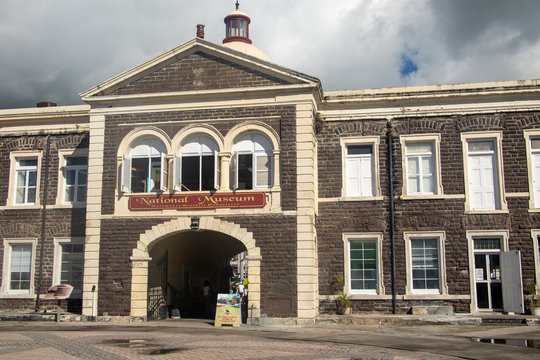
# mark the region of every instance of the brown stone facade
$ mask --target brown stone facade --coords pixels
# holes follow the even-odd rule
[[[164,67],[156,70],[120,88],[111,94],[124,95],[176,91],[184,91],[237,88],[264,86],[270,86],[290,84],[291,82],[243,66],[202,52],[197,52],[187,56]]]
[[[262,262],[261,267],[262,315],[272,317],[294,317],[296,313],[296,248],[295,244],[296,234],[296,218],[292,216],[274,215],[246,216],[222,217],[223,220],[237,224],[253,233],[255,239],[261,250]],[[130,256],[141,234],[155,225],[165,222],[169,219],[157,218],[135,218],[107,220],[102,221],[100,266],[101,270],[99,291],[100,295],[99,310],[100,314],[105,313],[112,316],[129,316],[130,312],[131,270]]]
[[[537,229],[540,223],[538,214],[529,212],[528,196],[508,196],[510,193],[528,193],[527,158],[523,130],[540,129],[539,113],[530,112],[488,115],[450,116],[419,119],[415,118],[393,119],[393,172],[395,207],[396,271],[397,308],[399,313],[405,313],[412,305],[451,304],[457,312],[471,312],[469,300],[460,299],[430,300],[404,300],[399,297],[405,294],[406,279],[405,252],[403,232],[428,231],[442,231],[446,232],[445,253],[448,295],[470,295],[468,248],[466,236],[467,230],[509,230],[509,250],[521,250],[523,284],[534,283],[535,279],[534,257],[531,245],[531,229]],[[319,246],[319,291],[321,295],[332,295],[331,285],[337,275],[344,276],[344,254],[342,234],[346,232],[358,233],[369,232],[383,233],[382,260],[385,295],[391,295],[391,250],[389,230],[388,167],[388,148],[385,123],[380,121],[360,120],[352,121],[329,121],[319,126],[318,146],[319,192],[321,198],[340,198],[343,180],[341,174],[341,159],[340,137],[374,135],[380,137],[379,155],[380,179],[383,199],[371,201],[333,201],[320,203],[317,230]],[[465,194],[461,133],[473,132],[502,131],[502,149],[505,190],[508,207],[508,213],[472,214],[465,211]],[[438,199],[402,199],[403,174],[400,135],[440,134],[440,165],[444,194],[454,196]],[[391,299],[381,300],[353,300],[353,307],[359,311],[377,311],[390,312],[392,308]],[[330,301],[321,301],[321,311],[335,311],[335,305]]]
[[[0,212],[0,268],[3,268],[5,250],[3,240],[36,239],[36,246],[32,260],[34,271],[34,279],[33,286],[36,292],[39,285],[38,273],[39,269],[39,255],[41,251],[42,225],[42,214],[45,182],[48,182],[47,206],[45,222],[45,232],[43,238],[43,257],[41,291],[42,295],[53,283],[54,249],[54,238],[62,238],[85,237],[85,215],[86,211],[85,207],[67,208],[59,207],[56,201],[59,181],[64,181],[58,178],[59,150],[70,149],[88,149],[88,134],[84,133],[51,135],[48,178],[45,178],[45,167],[46,137],[42,135],[30,136],[8,136],[0,138],[0,181],[1,185],[0,198],[0,203],[4,208]],[[39,181],[41,207],[28,209],[7,206],[7,198],[10,190],[10,153],[16,151],[23,151],[42,152],[41,174]],[[34,298],[11,298],[6,293],[0,301],[0,311],[9,311],[34,310],[36,303]],[[80,313],[81,309],[80,299],[76,298],[63,303],[64,308]],[[56,302],[52,303],[41,300],[39,308],[55,308]],[[5,272],[1,276],[9,276]]]
[[[270,106],[266,107],[240,108],[194,111],[181,111],[135,114],[112,115],[106,117],[104,160],[103,192],[101,206],[103,215],[114,215],[115,193],[118,182],[117,159],[118,147],[123,138],[131,131],[138,128],[140,123],[149,124],[163,130],[171,139],[186,126],[199,123],[203,119],[205,125],[214,126],[224,137],[230,129],[248,119],[257,118],[268,125],[278,134],[280,143],[280,163],[281,207],[283,211],[296,209],[296,167],[295,106]],[[277,214],[263,215],[217,217],[238,225],[252,233],[257,245],[261,250],[261,312],[264,316],[295,317],[296,310],[296,217]],[[130,255],[141,235],[155,225],[165,222],[170,219],[142,216],[133,211],[132,217],[110,220],[101,220],[100,248],[99,314],[126,316],[130,315],[131,267]],[[178,211],[178,217],[186,212]],[[219,119],[236,119],[226,121]]]
[[[110,115],[106,119],[104,161],[103,197],[102,208],[102,214],[112,214],[114,210],[114,195],[117,184],[117,160],[118,147],[123,138],[131,131],[139,127],[138,123],[152,124],[167,133],[168,137],[173,138],[175,134],[186,126],[199,123],[204,120],[204,124],[214,126],[224,137],[232,127],[256,116],[262,122],[272,127],[280,137],[280,167],[282,195],[281,201],[283,210],[294,210],[296,206],[296,180],[295,106],[280,106],[278,107],[262,107],[191,111],[167,112],[135,114]],[[232,119],[236,119],[231,121],[220,121],[220,119]],[[264,120],[265,116],[272,120]],[[133,123],[132,127],[128,123]]]

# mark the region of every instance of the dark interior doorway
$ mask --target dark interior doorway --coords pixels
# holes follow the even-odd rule
[[[213,318],[215,307],[215,300],[218,293],[228,293],[233,277],[233,268],[230,260],[237,255],[246,251],[244,244],[228,235],[213,231],[202,230],[178,233],[165,238],[150,249],[151,260],[148,270],[148,319],[163,319],[168,317],[195,318]],[[210,287],[209,297],[205,297],[202,292],[206,281]]]

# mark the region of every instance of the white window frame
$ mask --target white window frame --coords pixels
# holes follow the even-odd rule
[[[214,156],[214,190],[219,189],[220,175],[219,144],[210,136],[203,133],[189,136],[182,144],[179,154],[175,154],[173,158],[173,175],[174,191],[193,192],[200,191],[205,192],[211,190],[200,190],[202,179],[202,157],[203,155],[199,148],[198,153],[186,154],[183,153],[183,147],[187,143],[193,142],[193,140],[198,139],[198,144],[202,145],[201,137],[211,141],[215,149],[213,156]],[[182,173],[182,156],[199,156],[199,188],[195,190],[191,189],[188,190],[186,187],[181,185]]]
[[[500,252],[509,251],[509,245],[508,241],[509,237],[509,230],[468,230],[466,233],[468,248],[469,279],[470,281],[470,293],[471,300],[470,307],[472,313],[478,311],[476,291],[475,271],[474,262],[474,238],[499,238],[501,242]]]
[[[24,208],[33,207],[38,208],[40,205],[40,185],[41,175],[42,151],[15,151],[10,153],[10,166],[9,189],[7,203],[8,206],[13,207],[26,207]],[[37,159],[36,189],[36,195],[34,203],[16,203],[17,183],[17,179],[18,161],[22,159]]]
[[[401,135],[400,139],[402,158],[402,174],[403,178],[402,199],[434,198],[442,197],[444,193],[443,189],[441,171],[440,148],[441,134],[435,134],[407,135]],[[433,151],[432,156],[434,169],[432,174],[434,183],[433,189],[433,193],[409,193],[408,186],[408,163],[407,144],[411,144],[414,143],[432,143],[433,147]]]
[[[348,294],[364,296],[377,295],[384,295],[385,290],[384,286],[382,252],[383,233],[343,233],[342,235],[344,254],[344,292]],[[376,241],[377,284],[376,289],[362,290],[355,290],[351,289],[350,260],[350,242],[355,240],[366,241]]]
[[[85,237],[75,237],[71,238],[54,238],[54,255],[53,278],[53,285],[61,284],[61,277],[62,255],[62,244],[80,244],[84,245]],[[74,287],[71,297],[80,297],[82,293],[82,289],[75,289]],[[84,271],[84,248],[82,254],[83,256],[83,262],[82,267]],[[83,279],[81,277],[81,282]],[[82,281],[81,284],[82,287]]]
[[[406,294],[409,295],[428,296],[428,297],[448,295],[448,289],[446,273],[445,246],[446,235],[445,231],[421,231],[419,232],[404,232],[403,237],[405,242],[406,264]],[[436,239],[438,248],[439,284],[439,289],[414,289],[413,284],[412,261],[412,250],[411,241],[416,239]]]
[[[382,199],[380,183],[379,158],[379,150],[380,138],[377,136],[363,136],[361,137],[356,137],[340,138],[342,166],[342,187],[341,194],[342,198],[358,200],[367,199],[371,200],[378,199]],[[372,170],[371,175],[372,179],[372,188],[373,194],[370,196],[366,196],[348,195],[349,191],[347,189],[347,147],[355,145],[368,145],[372,147]]]
[[[523,135],[525,140],[527,162],[528,176],[529,200],[529,210],[534,212],[536,211],[540,212],[540,201],[535,194],[535,183],[540,187],[540,178],[535,180],[534,176],[534,172],[533,153],[540,155],[540,150],[533,150],[531,144],[531,139],[540,138],[540,128],[535,130],[525,130]]]
[[[532,231],[531,229],[531,234],[533,249],[535,269],[535,273],[536,289],[537,295],[540,295],[540,247],[539,243],[540,239],[540,229],[533,229]]]
[[[490,131],[488,132],[481,132],[461,133],[462,150],[463,158],[464,181],[465,191],[465,213],[493,213],[508,212],[507,202],[505,194],[503,157],[502,150],[502,131]],[[496,169],[493,169],[493,173],[497,175],[498,179],[496,188],[494,190],[499,201],[498,208],[492,210],[478,209],[471,208],[469,182],[469,157],[468,144],[472,141],[483,141],[493,141],[495,147],[494,152]]]
[[[141,156],[132,156],[131,152],[133,148],[133,145],[139,145],[142,140],[149,139],[148,143],[155,141],[161,143],[164,149],[164,152],[160,152],[160,188],[140,193],[141,194],[154,194],[158,192],[162,192],[167,190],[168,176],[168,169],[167,146],[161,138],[151,135],[146,135],[132,141],[131,146],[128,147],[128,155],[123,155],[117,159],[121,162],[120,171],[120,191],[127,194],[132,193],[132,186],[131,182],[132,172],[132,162],[133,158],[145,158],[149,159],[149,167],[148,171],[151,173],[151,159],[153,158],[149,153],[147,157]],[[146,146],[151,147],[151,145],[146,144]]]
[[[4,255],[3,260],[2,288],[0,292],[1,297],[14,298],[33,298],[35,294],[34,285],[34,281],[36,257],[37,238],[23,238],[19,239],[15,238],[6,238],[3,242]],[[27,245],[30,244],[32,248],[32,252],[30,266],[30,285],[29,290],[10,290],[11,271],[12,249],[12,245],[18,245],[21,244]]]
[[[240,155],[252,155],[252,189],[242,189],[242,191],[270,189],[274,186],[274,151],[271,138],[270,140],[266,134],[258,132],[250,132],[252,131],[242,134],[236,138],[232,147],[231,171],[232,179],[233,180],[231,186],[232,190],[237,190],[239,181],[238,176],[239,173],[238,168],[239,164],[238,157]],[[259,171],[257,168],[257,159],[260,157],[268,157],[270,163],[268,170],[264,171],[270,173],[268,177],[269,181],[269,185],[258,185],[257,180]],[[255,145],[256,141],[252,140],[254,136],[264,138],[268,143],[271,148],[262,150],[256,150]],[[246,137],[251,137],[251,150],[237,150],[237,144]]]
[[[66,181],[65,172],[67,168],[67,159],[71,157],[84,157],[88,158],[88,149],[62,149],[58,151],[58,187],[56,201],[56,205],[61,205],[77,207],[81,207],[86,204],[86,200],[83,202],[76,202],[78,201],[71,202],[66,200],[65,197]],[[77,166],[77,169],[82,169],[85,167],[81,165],[82,166]],[[87,175],[87,181],[88,179],[88,165],[86,165]],[[86,185],[88,190],[87,183]]]

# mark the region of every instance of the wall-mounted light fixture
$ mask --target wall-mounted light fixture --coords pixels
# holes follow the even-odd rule
[[[198,230],[199,228],[199,222],[200,218],[198,217],[192,217],[191,219],[191,223],[190,228],[193,230]]]

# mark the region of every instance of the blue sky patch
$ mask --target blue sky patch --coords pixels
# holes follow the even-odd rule
[[[418,65],[415,62],[412,57],[406,54],[402,54],[401,57],[400,73],[401,77],[406,77],[410,75],[412,73],[416,73],[418,69]]]

